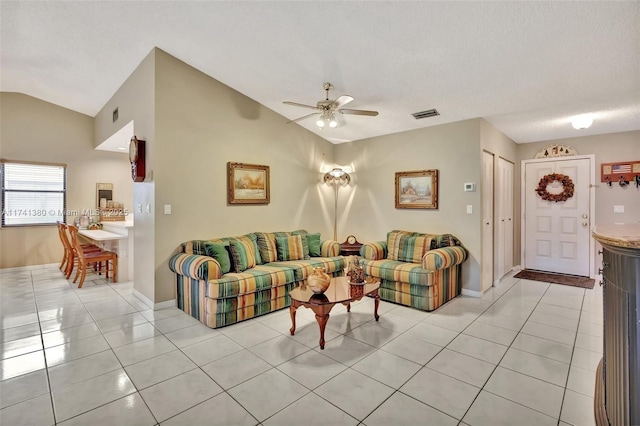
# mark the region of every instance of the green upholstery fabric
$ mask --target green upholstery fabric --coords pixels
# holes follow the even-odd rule
[[[320,233],[315,233],[313,234],[307,234],[306,236],[309,249],[309,256],[314,257],[321,257],[321,237]]]
[[[234,238],[230,240],[230,250],[235,272],[242,272],[256,266],[256,258],[255,249],[252,241],[247,238]]]
[[[277,253],[276,238],[274,233],[268,233],[258,232],[256,234],[258,247],[263,263],[273,262],[277,260]]]
[[[278,255],[278,261],[298,260],[302,260],[305,258],[303,244],[303,239],[306,243],[306,237],[302,235],[293,235],[286,237],[276,237],[276,243]]]
[[[217,260],[220,265],[221,273],[226,273],[230,272],[231,268],[231,261],[228,246],[229,248],[229,242],[221,243],[205,242],[204,246],[206,256],[210,256]]]
[[[303,253],[304,259],[309,259],[310,257],[310,252],[308,244],[308,234],[306,230],[299,230],[291,232],[291,235],[299,235],[302,237]]]

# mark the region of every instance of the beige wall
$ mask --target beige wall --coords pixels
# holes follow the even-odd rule
[[[295,124],[286,124],[287,119],[158,49],[156,55],[156,117],[155,140],[153,146],[156,163],[154,172],[155,190],[155,255],[156,303],[175,298],[175,278],[168,268],[168,261],[178,245],[185,240],[236,235],[254,231],[292,230],[302,228],[322,233],[323,238],[330,237],[332,227],[327,207],[323,203],[322,193],[329,189],[320,186],[322,156],[329,161],[333,158],[333,145]],[[227,205],[227,161],[266,165],[270,166],[271,202],[267,205]],[[164,204],[172,204],[172,215],[163,215]]]
[[[67,164],[67,210],[96,209],[96,182],[114,183],[114,199],[125,202],[125,208],[131,208],[133,195],[131,181],[127,179],[129,167],[125,154],[94,150],[93,138],[94,124],[93,118],[22,94],[2,92],[0,96],[0,141],[2,158],[10,160],[61,163]],[[0,228],[0,268],[5,268],[59,262],[62,257],[62,248],[55,226]],[[72,223],[76,216],[68,216],[67,223]]]
[[[134,288],[150,301],[156,300],[155,289],[153,253],[155,249],[155,218],[153,211],[155,196],[155,183],[153,177],[153,171],[155,163],[154,145],[155,137],[155,59],[156,49],[153,49],[95,117],[95,125],[94,146],[98,145],[132,120],[134,121],[134,131],[137,138],[146,142],[146,182],[132,183],[130,165],[126,155],[128,181],[133,188],[133,204],[132,209],[134,220]],[[117,106],[119,113],[119,119],[112,123],[112,112]],[[150,214],[145,208],[150,205]]]
[[[474,291],[480,291],[480,261],[481,255],[480,210],[481,204],[480,191],[464,192],[464,182],[476,182],[479,189],[481,185],[481,155],[480,134],[482,119],[469,120],[336,145],[336,159],[340,165],[353,165],[352,184],[339,190],[339,240],[343,240],[348,234],[353,234],[362,242],[385,240],[387,231],[395,229],[432,233],[451,233],[457,236],[469,251],[470,256],[463,266],[463,288]],[[439,204],[437,210],[395,209],[395,172],[426,169],[439,169]],[[473,215],[466,214],[466,205],[473,205]]]

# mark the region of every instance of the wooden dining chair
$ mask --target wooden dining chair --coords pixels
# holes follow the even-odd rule
[[[69,244],[65,244],[66,236],[66,229],[66,225],[57,220],[57,225],[59,237],[63,246],[64,253],[63,254],[63,258],[60,265],[59,269],[64,271],[66,274],[67,263],[69,259],[69,253],[70,249]],[[65,233],[63,237],[63,232]],[[65,229],[63,230],[64,225]]]
[[[104,270],[106,279],[109,280],[109,274],[111,271],[113,283],[117,282],[117,254],[113,252],[104,250],[98,251],[87,251],[83,250],[78,237],[78,229],[74,226],[69,225],[68,227],[71,238],[71,245],[74,251],[74,256],[77,256],[77,270],[73,281],[74,283],[80,278],[78,288],[82,288],[89,266],[94,264],[94,268],[99,272]],[[101,268],[104,262],[104,269]]]
[[[69,279],[77,262],[78,257],[75,253],[75,249],[71,243],[70,235],[68,233],[69,226],[63,223],[59,223],[59,235],[65,249],[65,255],[66,263],[63,271],[67,280]],[[103,250],[101,248],[93,244],[81,244],[81,248],[83,252],[98,252]]]

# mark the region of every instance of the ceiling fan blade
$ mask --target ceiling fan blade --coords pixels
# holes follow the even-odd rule
[[[287,105],[297,106],[300,107],[312,109],[320,109],[316,106],[308,105],[295,102],[287,101],[282,102]]]
[[[337,111],[343,114],[354,115],[372,116],[376,116],[379,114],[378,111],[365,110],[349,109],[340,109]]]
[[[316,112],[318,113],[312,113],[298,118],[293,120],[288,121],[287,124],[297,122],[302,120],[311,116],[320,114],[320,112]]]
[[[336,109],[341,107],[354,100],[354,98],[348,95],[343,95],[339,97],[330,105],[335,108],[337,108]]]

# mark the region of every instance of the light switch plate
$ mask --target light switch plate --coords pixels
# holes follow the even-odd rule
[[[466,213],[468,214],[472,214],[473,212],[473,210],[472,205],[467,205],[466,208]]]
[[[165,204],[164,207],[164,214],[167,215],[171,215],[172,211],[172,207],[171,204]]]
[[[624,205],[614,205],[613,208],[614,213],[624,213]]]

